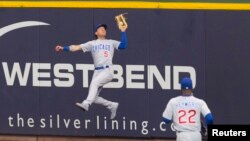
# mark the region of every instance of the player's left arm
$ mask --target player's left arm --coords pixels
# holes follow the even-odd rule
[[[213,124],[214,118],[210,110],[205,102],[203,101],[202,107],[201,108],[201,112],[205,119],[207,125],[212,124]]]
[[[122,27],[120,28],[122,37],[121,36],[121,41],[118,47],[118,49],[126,49],[127,47],[127,40],[126,31],[127,27]]]
[[[205,120],[207,125],[212,124],[213,124],[214,119],[212,113],[208,113],[205,117]]]

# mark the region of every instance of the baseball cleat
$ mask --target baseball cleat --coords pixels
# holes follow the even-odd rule
[[[83,103],[76,103],[76,107],[77,106],[84,110],[84,111],[88,111],[89,107],[89,104],[85,102],[81,102]]]
[[[117,111],[119,104],[120,103],[114,102],[112,105],[111,110],[110,108],[111,114],[110,119],[114,119],[116,116]]]

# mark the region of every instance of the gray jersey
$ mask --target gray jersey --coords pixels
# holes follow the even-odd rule
[[[108,39],[96,39],[98,40],[93,40],[83,44],[80,44],[81,48],[82,48],[83,52],[91,52],[92,54],[94,65],[96,67],[98,67],[108,65],[112,65],[112,61],[114,53],[114,49],[118,49],[118,47],[120,43],[119,41]]]
[[[197,131],[199,132],[201,127],[200,116],[202,114],[204,116],[211,112],[204,100],[196,98],[197,97],[191,96],[177,96],[179,97],[172,98],[167,105],[165,110],[163,113],[163,117],[168,119],[173,120],[173,122],[175,130],[180,131]]]

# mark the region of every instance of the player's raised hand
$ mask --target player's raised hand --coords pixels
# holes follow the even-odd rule
[[[118,28],[122,31],[120,32],[125,32],[128,27],[129,26],[122,26]]]
[[[63,47],[59,45],[58,44],[55,48],[55,52],[56,51],[58,52],[63,51]]]

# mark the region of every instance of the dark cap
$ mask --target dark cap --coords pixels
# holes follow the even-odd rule
[[[106,31],[107,27],[107,25],[105,24],[97,24],[95,27],[95,32],[96,32],[98,28],[103,27],[104,27]]]
[[[189,78],[186,77],[182,79],[181,84],[181,89],[193,89],[192,84],[192,80]]]

